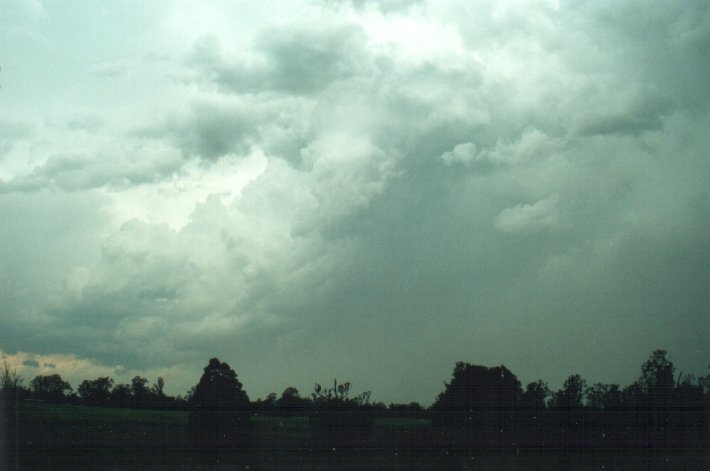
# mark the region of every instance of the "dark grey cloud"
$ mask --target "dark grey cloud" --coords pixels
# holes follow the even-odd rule
[[[34,368],[38,368],[40,366],[38,362],[34,360],[25,360],[24,362],[23,360],[23,365],[26,366]]]
[[[233,57],[224,57],[220,50],[220,44],[213,38],[206,38],[197,43],[191,61],[206,78],[216,84],[223,90],[234,93],[245,93],[266,91],[304,95],[309,95],[321,91],[334,81],[348,79],[368,71],[367,57],[363,50],[365,37],[358,28],[337,23],[316,28],[283,28],[264,31],[257,40],[256,57],[251,58]]]
[[[580,133],[588,135],[603,134],[626,134],[637,135],[646,131],[662,129],[664,123],[663,119],[673,112],[668,102],[653,101],[653,92],[650,92],[644,102],[632,105],[619,112],[606,111],[604,115],[582,117],[582,122],[578,124]]]
[[[191,115],[185,123],[174,125],[173,131],[179,146],[188,152],[209,159],[215,159],[228,153],[234,152],[241,153],[248,151],[250,139],[256,131],[256,121],[248,106],[237,106],[233,108],[225,108],[215,105],[196,103],[191,110]]]
[[[620,84],[642,84],[653,89],[644,95],[649,100],[662,99],[687,111],[700,109],[710,97],[706,80],[709,65],[702,52],[710,45],[710,20],[707,1],[692,1],[681,4],[648,5],[642,2],[631,1],[620,3],[594,2],[569,3],[565,13],[587,23],[583,30],[589,41],[597,51],[598,57],[603,57],[613,65]],[[570,48],[573,54],[576,48]]]
[[[0,183],[0,193],[37,191],[47,188],[54,188],[66,191],[79,191],[105,187],[120,189],[163,180],[179,170],[183,163],[182,159],[164,153],[156,155],[121,156],[99,155],[90,157],[85,155],[59,155],[50,157],[46,162],[34,168],[32,172],[5,183]]]
[[[267,124],[273,128],[280,126],[279,109],[270,101],[248,96],[224,100],[209,96],[193,100],[190,104],[187,112],[169,118],[159,125],[145,128],[136,133],[139,137],[159,142],[166,138],[188,158],[195,157],[209,161],[214,161],[228,154],[244,155],[248,153],[252,145],[260,141],[259,135]]]
[[[346,27],[311,31],[288,31],[274,30],[263,33],[263,49],[271,68],[268,73],[267,87],[292,93],[313,93],[321,90],[334,81],[350,78],[367,70],[367,57],[362,53],[364,36],[358,29]]]

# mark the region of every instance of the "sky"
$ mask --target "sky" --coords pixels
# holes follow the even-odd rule
[[[307,397],[316,382],[351,381],[354,394],[370,389],[373,401],[432,404],[458,361],[510,368],[524,384],[542,378],[555,390],[569,374],[578,373],[589,382],[632,383],[653,349],[667,349],[678,373],[708,374],[710,349],[710,1],[577,0],[487,1],[447,0],[129,1],[0,0],[0,354],[27,382],[36,375],[59,373],[76,388],[81,380],[110,375],[119,383],[141,374],[152,382],[162,375],[169,394],[183,394],[198,381],[203,367],[214,356],[232,365],[252,400],[294,385]]]

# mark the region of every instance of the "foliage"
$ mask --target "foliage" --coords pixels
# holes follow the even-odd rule
[[[587,401],[587,407],[594,409],[608,410],[612,410],[620,408],[622,403],[622,394],[618,384],[613,384],[595,383],[595,384],[587,388],[585,392]]]
[[[54,374],[50,375],[37,375],[30,383],[31,388],[35,398],[52,402],[62,402],[66,397],[66,393],[72,391],[72,388],[69,383],[63,380],[59,374]]]
[[[155,396],[159,398],[163,398],[166,396],[164,392],[164,388],[165,384],[164,380],[162,377],[158,377],[157,382],[152,385],[151,391]]]
[[[98,405],[109,403],[111,395],[111,389],[114,383],[113,379],[109,377],[100,377],[94,380],[84,380],[78,388],[79,395],[86,404]]]
[[[259,423],[258,439],[291,440],[293,444],[332,448],[366,445],[374,440],[378,443],[435,443],[442,446],[469,446],[476,447],[529,446],[652,447],[702,443],[702,434],[710,420],[710,376],[677,375],[665,350],[657,350],[643,363],[639,380],[622,389],[616,384],[596,383],[588,387],[581,375],[570,375],[548,403],[549,386],[541,380],[528,383],[523,391],[516,376],[503,366],[492,368],[460,362],[456,364],[452,376],[429,411],[416,404],[371,404],[369,391],[353,397],[351,383],[334,381],[331,388],[316,384],[310,398],[301,396],[297,388],[288,387],[278,396],[274,393],[252,405],[235,372],[225,363],[213,357],[205,368],[198,384],[190,390],[190,413],[183,415],[187,422],[188,448],[229,449],[252,446],[252,420]],[[100,416],[133,417],[141,413],[127,408],[179,408],[186,403],[184,399],[165,396],[162,377],[150,387],[147,378],[136,376],[127,384],[113,384],[113,379],[106,377],[83,381],[77,390],[84,406],[52,406],[60,414],[93,414],[103,406]],[[58,375],[37,376],[30,383],[32,392],[23,386],[23,379],[6,362],[0,378],[4,399],[30,398],[56,402],[51,397],[65,404],[71,402],[71,386]],[[129,438],[127,429],[110,429],[100,441],[80,436],[89,429],[92,435],[107,424],[81,418],[77,420],[68,418],[71,422],[69,434],[76,446],[104,444],[104,438],[119,443],[140,443],[140,438]],[[14,400],[6,402],[7,418],[18,417],[17,412],[24,404],[30,408],[50,405]],[[250,414],[268,412],[252,419]],[[176,437],[184,432],[170,431]]]
[[[127,384],[118,384],[113,387],[111,394],[111,401],[113,405],[121,407],[125,407],[133,405],[133,399],[131,386]]]
[[[586,387],[586,382],[579,374],[573,374],[566,379],[561,389],[554,393],[554,407],[561,409],[580,409],[583,405],[584,394]]]
[[[654,351],[646,362],[642,366],[642,374],[639,380],[639,384],[642,388],[645,394],[648,406],[651,408],[663,407],[669,403],[672,399],[673,389],[675,384],[674,377],[674,365],[667,357],[667,351],[658,349]]]
[[[24,379],[18,375],[16,369],[11,369],[6,360],[3,363],[3,369],[0,375],[0,388],[2,391],[2,398],[6,399],[8,402],[21,399],[27,396],[28,390],[23,385]]]
[[[199,382],[196,386],[192,398],[192,409],[189,416],[189,426],[190,440],[192,445],[202,449],[222,449],[248,446],[249,440],[249,399],[237,377],[235,371],[226,363],[221,362],[216,358],[212,358],[204,369]]]
[[[349,398],[351,383],[349,382],[338,384],[337,379],[334,379],[333,388],[324,388],[318,383],[315,384],[314,391],[311,395],[313,405],[316,409],[321,408],[338,408],[342,409],[359,407],[369,405],[371,395],[371,391],[365,391],[353,398]]]
[[[541,380],[540,380],[526,384],[526,388],[521,397],[521,405],[525,408],[535,410],[545,409],[547,399],[551,393],[547,383]]]
[[[288,387],[282,392],[281,396],[276,403],[282,414],[289,415],[300,415],[308,411],[309,406],[309,402],[306,398],[302,398],[297,388],[293,387]]]
[[[659,349],[654,351],[649,358],[642,366],[642,374],[639,383],[644,389],[647,394],[654,394],[660,391],[667,391],[673,388],[674,384],[674,365],[667,357],[667,351]]]
[[[451,382],[445,384],[445,390],[440,393],[432,407],[436,423],[447,423],[459,426],[473,426],[483,424],[493,424],[502,425],[509,413],[519,405],[522,394],[521,383],[514,374],[504,366],[490,368],[483,366],[458,362],[454,369]]]

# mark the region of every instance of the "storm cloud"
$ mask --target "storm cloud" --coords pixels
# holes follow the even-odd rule
[[[231,363],[254,399],[293,384],[306,394],[313,382],[337,378],[372,391],[375,401],[432,403],[456,360],[508,367],[527,382],[542,377],[556,387],[572,372],[596,381],[631,383],[651,350],[665,347],[682,370],[703,373],[710,357],[710,239],[709,87],[710,8],[707,2],[537,2],[288,2],[262,6],[149,1],[141,18],[118,2],[85,13],[35,1],[33,9],[13,8],[13,28],[3,28],[2,40],[20,35],[29,40],[3,58],[0,104],[14,120],[0,119],[0,327],[0,350],[30,376],[42,365],[75,381],[97,375],[164,375],[168,392],[181,394],[194,383],[204,362],[213,355]],[[63,41],[80,45],[75,53],[49,46]],[[89,36],[111,23],[111,32]],[[63,68],[72,54],[75,67]]]

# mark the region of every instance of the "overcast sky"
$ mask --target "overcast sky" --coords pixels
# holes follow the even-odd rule
[[[252,400],[293,385],[309,395],[315,382],[352,381],[354,393],[371,389],[374,401],[432,403],[458,360],[491,366],[504,364],[525,383],[542,377],[555,389],[573,372],[592,382],[632,383],[640,374],[640,365],[656,347],[667,349],[679,372],[705,374],[710,360],[710,6],[708,1],[328,1],[78,1],[0,0],[0,353],[26,378],[58,372],[76,388],[80,380],[109,374],[121,383],[140,373],[151,381],[163,375],[168,393],[181,394],[196,383],[209,357],[217,356],[234,367]]]

